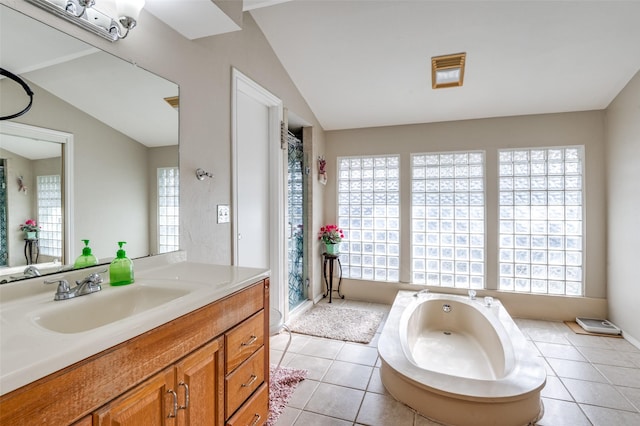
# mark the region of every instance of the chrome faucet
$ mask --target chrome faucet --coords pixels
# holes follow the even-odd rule
[[[81,280],[76,281],[76,287],[70,288],[68,281],[64,279],[48,280],[43,282],[46,284],[58,284],[57,290],[53,300],[65,300],[97,292],[101,290],[101,283],[104,281],[98,273],[93,273]],[[106,270],[100,272],[106,272]]]
[[[41,274],[38,268],[33,265],[28,265],[23,272],[24,276],[29,278],[34,277],[41,276]]]

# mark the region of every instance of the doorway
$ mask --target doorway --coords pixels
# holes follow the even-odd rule
[[[288,231],[287,230],[288,252],[288,310],[292,311],[307,299],[305,272],[305,258],[304,254],[305,242],[305,190],[304,153],[301,138],[289,131],[287,138],[287,155],[288,159],[287,176],[287,191]]]
[[[271,270],[270,301],[272,307],[284,312],[286,297],[286,265],[285,226],[286,147],[281,145],[281,125],[283,114],[282,101],[274,95],[234,68],[232,74],[232,226],[233,264],[239,266],[265,268]]]

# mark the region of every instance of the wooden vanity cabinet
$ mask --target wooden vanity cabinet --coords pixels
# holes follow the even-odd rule
[[[104,425],[220,425],[263,425],[268,415],[269,350],[268,345],[269,279],[263,279],[235,293],[66,368],[0,397],[0,425],[71,425],[75,426]],[[242,388],[241,392],[229,389],[230,383]],[[174,408],[174,391],[178,409]]]
[[[132,426],[147,425],[151,426],[170,425],[190,425],[223,424],[223,395],[223,338],[221,337],[208,344],[169,368],[154,376],[124,395],[111,402],[93,414],[93,426]]]

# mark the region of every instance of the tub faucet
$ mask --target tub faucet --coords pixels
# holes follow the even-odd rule
[[[32,265],[28,265],[24,270],[23,273],[26,277],[30,278],[33,277],[41,276],[41,274],[39,270],[36,266]]]
[[[429,293],[429,289],[423,289],[417,292],[412,296],[417,297],[418,297],[423,294],[427,294]]]
[[[44,281],[45,284],[58,284],[57,290],[53,300],[65,300],[97,292],[101,290],[101,283],[104,281],[98,273],[93,273],[81,280],[76,281],[76,287],[70,288],[68,281],[64,279],[50,280]],[[106,270],[100,272],[106,272]]]

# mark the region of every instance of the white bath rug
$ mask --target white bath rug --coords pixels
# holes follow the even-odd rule
[[[362,343],[369,343],[373,338],[384,316],[383,312],[348,308],[326,304],[316,305],[296,320],[291,324],[290,329],[297,333],[338,340]]]

